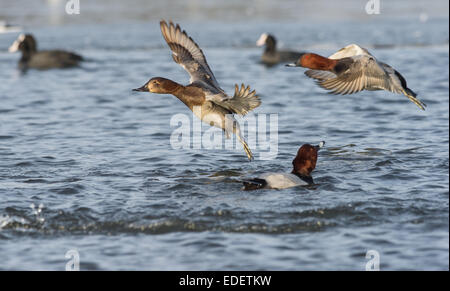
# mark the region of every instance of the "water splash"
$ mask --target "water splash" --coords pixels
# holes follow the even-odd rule
[[[30,206],[30,207],[32,210],[33,215],[35,215],[37,223],[43,223],[45,222],[45,218],[43,216],[42,210],[44,209],[44,205],[42,203],[37,206],[33,203]]]

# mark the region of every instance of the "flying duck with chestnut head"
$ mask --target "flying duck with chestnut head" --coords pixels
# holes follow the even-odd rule
[[[57,68],[68,68],[78,66],[83,59],[83,57],[74,53],[61,50],[51,50],[37,51],[37,43],[34,37],[30,34],[21,34],[15,42],[10,46],[9,51],[11,53],[19,51],[23,54],[22,55],[18,65],[21,70],[34,69],[43,70]]]
[[[261,57],[261,62],[268,66],[273,66],[282,62],[286,63],[287,62],[293,62],[297,60],[301,56],[300,52],[291,51],[287,50],[278,50],[276,46],[277,41],[275,37],[271,34],[263,33],[257,41],[256,44],[258,46],[266,46],[263,54]]]
[[[286,65],[293,67],[301,67],[310,68],[304,73],[311,78],[316,79],[318,85],[334,94],[351,94],[365,90],[384,90],[399,94],[403,94],[407,97],[421,109],[425,110],[426,104],[416,98],[417,94],[407,87],[406,79],[397,71],[387,64],[379,61],[364,48],[359,47],[358,45],[353,44],[345,47],[327,58],[313,53],[305,53],[298,59],[296,63]]]
[[[297,153],[297,155],[292,162],[293,168],[291,173],[267,173],[253,179],[243,181],[244,186],[243,190],[270,189],[283,189],[298,186],[314,185],[314,182],[311,173],[315,168],[319,150],[324,146],[325,142],[323,141],[318,144],[320,145],[313,146],[309,144],[305,144],[300,147]]]
[[[148,92],[160,94],[170,94],[175,96],[181,101],[199,118],[204,122],[211,125],[222,129],[225,133],[227,138],[234,134],[243,146],[249,160],[253,160],[253,155],[248,145],[243,136],[238,123],[233,114],[244,115],[259,106],[261,102],[255,91],[251,91],[249,87],[235,85],[234,95],[230,96],[220,87],[212,71],[209,66],[203,53],[199,46],[189,37],[185,31],[182,31],[179,25],[174,25],[171,21],[168,25],[165,21],[161,21],[160,26],[163,36],[172,51],[172,56],[174,61],[182,66],[190,74],[190,84],[185,86],[171,80],[160,77],[155,77],[151,79],[143,86],[133,90],[135,91]]]

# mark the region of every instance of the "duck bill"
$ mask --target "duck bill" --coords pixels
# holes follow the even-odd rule
[[[148,92],[148,89],[146,85],[143,86],[139,88],[133,89],[132,90],[132,91],[143,92]]]
[[[314,146],[317,150],[319,150],[324,147],[325,143],[325,141],[321,141],[319,144]]]
[[[256,44],[259,47],[264,46],[267,39],[268,35],[265,33],[263,33],[257,41]]]
[[[300,53],[298,58],[296,62],[295,63],[291,63],[285,65],[288,67],[299,67],[303,66],[301,65],[301,61],[302,57],[307,53]]]
[[[12,53],[19,51],[20,45],[26,39],[26,35],[24,34],[20,34],[19,36],[9,48],[8,50],[11,54]]]
[[[9,47],[8,51],[9,53],[13,53],[18,51],[19,47],[19,43],[16,41]]]

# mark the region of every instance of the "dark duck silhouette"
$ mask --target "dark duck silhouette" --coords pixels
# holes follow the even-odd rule
[[[74,53],[61,50],[51,50],[37,51],[37,43],[34,37],[30,34],[21,34],[15,42],[10,46],[9,51],[10,53],[20,51],[22,55],[18,65],[21,70],[34,69],[43,70],[57,68],[64,68],[77,67],[84,57]]]
[[[261,57],[261,62],[268,66],[272,66],[276,65],[280,63],[294,62],[301,56],[302,52],[298,52],[287,50],[277,50],[275,37],[271,34],[263,33],[260,37],[256,43],[257,46],[264,46],[265,44],[265,49],[263,54]]]

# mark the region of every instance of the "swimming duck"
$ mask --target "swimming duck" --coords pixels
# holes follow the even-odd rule
[[[253,155],[247,143],[242,135],[239,124],[232,114],[237,114],[244,115],[260,105],[261,101],[254,91],[250,91],[250,87],[246,87],[242,84],[240,88],[236,84],[235,89],[234,96],[229,96],[225,92],[219,85],[212,71],[208,65],[205,57],[199,46],[187,34],[184,30],[182,31],[179,25],[174,25],[171,21],[168,25],[165,21],[161,21],[160,26],[162,34],[172,52],[172,56],[174,61],[182,66],[190,74],[190,84],[185,86],[168,79],[160,77],[156,77],[149,80],[146,84],[139,88],[132,90],[162,94],[170,94],[175,96],[181,101],[199,118],[204,122],[216,127],[223,129],[228,139],[233,132],[244,148],[249,160],[253,160]]]
[[[10,47],[8,51],[12,53],[20,50],[22,52],[22,56],[19,62],[19,68],[23,70],[30,68],[42,70],[56,68],[67,68],[77,66],[83,59],[80,55],[70,52],[59,50],[37,51],[37,44],[35,38],[30,34],[21,34],[15,42]]]
[[[313,178],[311,177],[311,173],[315,168],[319,149],[324,146],[325,142],[321,141],[319,145],[313,146],[309,144],[305,144],[300,147],[292,163],[293,165],[293,169],[291,173],[267,173],[251,180],[243,181],[244,186],[243,190],[270,189],[283,189],[297,186],[314,185]]]
[[[364,48],[362,48],[355,44],[351,44],[341,49],[327,58],[313,53],[305,53],[293,64],[288,64],[287,66],[305,67],[311,69],[304,73],[309,77],[317,80],[318,85],[334,94],[351,94],[365,90],[384,90],[399,94],[403,94],[406,96],[421,109],[425,110],[426,104],[416,98],[417,94],[407,87],[406,79],[397,71],[387,64],[379,61]]]
[[[274,36],[270,34],[263,33],[257,41],[256,44],[258,46],[264,46],[265,44],[265,49],[263,54],[261,58],[262,63],[267,64],[265,65],[271,66],[275,65],[281,62],[293,62],[297,60],[301,56],[300,52],[289,51],[285,50],[277,50],[276,45],[276,40]]]

